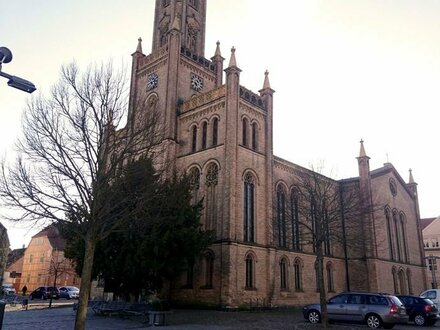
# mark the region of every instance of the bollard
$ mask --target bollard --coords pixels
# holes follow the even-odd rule
[[[4,314],[6,303],[4,300],[0,300],[0,330],[2,329]]]

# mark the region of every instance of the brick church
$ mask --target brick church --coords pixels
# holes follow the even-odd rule
[[[180,280],[171,284],[173,300],[233,307],[259,301],[274,305],[296,305],[318,301],[314,247],[302,237],[303,231],[295,209],[297,205],[298,175],[312,171],[273,155],[273,107],[274,91],[270,84],[268,71],[262,77],[262,89],[255,93],[240,84],[240,76],[245,73],[238,66],[234,47],[224,58],[218,42],[211,58],[205,58],[206,0],[156,0],[152,50],[150,54],[143,53],[141,39],[132,57],[130,101],[132,105],[141,97],[147,100],[142,110],[130,105],[127,127],[145,118],[140,111],[159,110],[163,121],[163,143],[166,147],[164,156],[174,168],[187,171],[194,180],[193,192],[196,199],[204,198],[202,221],[203,228],[216,232],[216,241]],[[350,219],[359,222],[363,237],[355,237],[364,244],[360,249],[353,250],[347,245],[331,242],[326,243],[324,262],[324,277],[328,295],[347,290],[359,290],[417,294],[426,288],[424,256],[416,185],[410,171],[407,183],[389,162],[379,169],[370,170],[368,157],[362,141],[357,161],[360,176],[339,181],[324,177],[336,190],[357,186],[366,205],[379,206],[363,219]]]

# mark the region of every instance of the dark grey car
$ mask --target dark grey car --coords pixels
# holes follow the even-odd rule
[[[352,292],[347,292],[336,295],[327,301],[328,319],[333,322],[336,321],[342,322],[361,323],[367,324],[368,328],[381,328],[390,329],[399,323],[407,323],[409,318],[407,314],[404,306],[398,298],[392,295],[380,293]],[[319,304],[313,304],[303,307],[303,316],[311,323],[317,323],[321,321],[321,310]]]

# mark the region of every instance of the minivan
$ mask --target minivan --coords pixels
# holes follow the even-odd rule
[[[438,306],[440,306],[440,289],[430,289],[425,291],[424,291],[419,295],[420,297],[429,299],[433,302]]]

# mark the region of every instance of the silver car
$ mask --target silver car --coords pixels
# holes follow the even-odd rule
[[[365,323],[370,328],[381,328],[390,329],[399,323],[407,323],[409,318],[407,314],[404,306],[398,298],[392,295],[381,293],[353,292],[347,292],[336,295],[327,301],[328,321],[335,322]],[[303,307],[303,313],[305,319],[312,323],[317,323],[321,321],[321,310],[319,304],[313,304]]]
[[[78,299],[79,297],[79,288],[72,286],[65,286],[59,288],[60,296],[60,298],[73,299]]]

